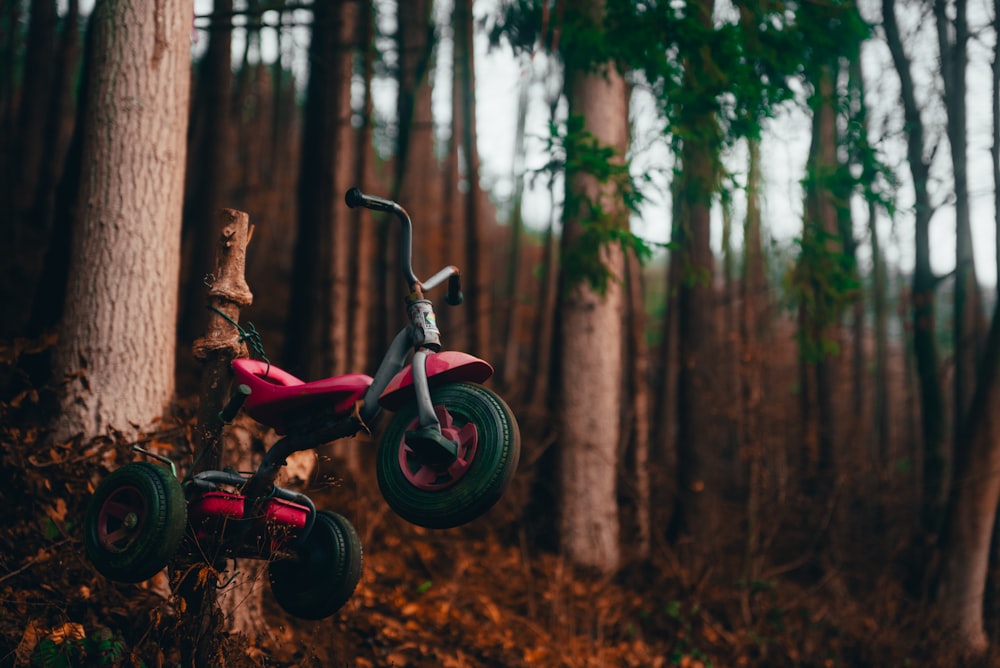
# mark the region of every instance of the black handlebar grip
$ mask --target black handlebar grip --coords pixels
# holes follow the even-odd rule
[[[355,187],[348,190],[345,195],[345,201],[348,207],[353,209],[364,204],[364,196],[360,189]]]
[[[345,194],[345,202],[349,208],[355,208],[359,206],[377,211],[381,211],[394,212],[398,207],[394,201],[383,198],[364,194],[359,188],[354,187],[348,190]]]
[[[223,423],[227,424],[233,421],[247,399],[251,393],[251,388],[244,384],[240,384],[235,392],[232,396],[227,404],[219,414],[219,418]]]
[[[461,290],[460,279],[460,275],[456,273],[449,277],[448,290],[444,300],[451,306],[457,306],[463,303],[464,296]]]

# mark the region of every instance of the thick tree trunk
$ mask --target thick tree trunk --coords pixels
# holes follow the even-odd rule
[[[612,275],[603,296],[581,276],[563,291],[558,309],[561,331],[559,339],[560,370],[559,407],[558,412],[561,497],[559,534],[562,548],[572,561],[608,572],[614,571],[620,563],[619,529],[616,489],[616,471],[621,406],[624,254],[620,244],[605,244],[600,251],[600,260]],[[601,145],[613,148],[619,159],[623,159],[628,141],[628,107],[625,81],[611,63],[603,75],[571,72],[567,65],[567,80],[570,113],[583,115],[585,127]],[[562,243],[564,255],[581,236],[589,210],[584,200],[599,206],[605,214],[624,226],[628,217],[619,198],[615,196],[613,184],[601,184],[593,176],[580,171],[568,181]],[[590,2],[591,12],[603,11],[602,3]]]
[[[80,202],[80,219],[74,234],[67,302],[54,364],[57,373],[69,379],[62,395],[62,415],[55,436],[65,438],[79,432],[91,437],[112,428],[128,431],[144,427],[164,411],[174,392],[175,329],[189,86],[191,1],[187,0],[110,0],[96,4],[94,68],[83,153],[85,165]]]

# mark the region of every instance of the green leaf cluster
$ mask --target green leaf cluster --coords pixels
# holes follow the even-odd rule
[[[120,633],[101,628],[91,636],[48,637],[40,641],[31,656],[31,666],[39,668],[70,668],[74,666],[120,666],[127,655],[127,647]]]
[[[554,169],[562,169],[569,184],[585,174],[598,183],[602,198],[622,202],[624,210],[606,211],[598,200],[573,187],[568,187],[564,209],[564,219],[577,223],[575,234],[564,234],[561,261],[568,288],[585,282],[598,294],[604,294],[610,281],[617,280],[602,260],[603,247],[620,244],[626,251],[635,253],[642,263],[652,256],[652,246],[631,232],[627,223],[627,212],[636,212],[642,200],[641,192],[630,172],[628,161],[617,153],[613,147],[601,144],[593,134],[585,128],[583,116],[571,115],[561,133],[558,126],[552,126],[553,134],[549,139],[551,155],[562,156],[561,165],[558,158],[548,165]]]
[[[798,261],[786,276],[785,283],[786,292],[792,304],[805,310],[806,317],[811,326],[800,329],[798,333],[801,355],[806,362],[814,363],[840,352],[836,340],[829,335],[830,327],[837,324],[846,307],[859,298],[861,285],[858,279],[854,257],[842,251],[839,234],[829,232],[807,221],[808,233],[796,241],[800,251]]]

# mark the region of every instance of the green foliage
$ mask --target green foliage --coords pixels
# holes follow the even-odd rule
[[[65,625],[71,630],[66,633],[55,633],[40,641],[31,656],[31,666],[38,668],[70,668],[82,665],[100,667],[121,665],[127,653],[126,645],[120,633],[104,628],[99,629],[91,636],[86,636],[78,624]]]
[[[601,257],[605,246],[620,244],[627,252],[634,252],[643,263],[652,256],[652,246],[632,233],[627,224],[626,215],[628,211],[636,212],[642,200],[641,193],[629,170],[629,163],[611,147],[603,145],[585,128],[583,116],[571,115],[562,131],[553,124],[549,142],[550,155],[556,156],[546,168],[564,171],[568,185],[563,219],[575,221],[577,230],[571,234],[564,233],[561,261],[568,288],[585,281],[599,294],[604,294],[610,280],[615,279]],[[572,186],[578,176],[590,176],[602,187],[598,188],[605,198],[623,203],[625,211],[606,211],[597,199]]]
[[[704,665],[709,667],[713,665],[704,652],[695,646],[694,641],[696,635],[694,624],[699,615],[701,608],[697,603],[686,606],[676,599],[668,601],[663,611],[670,618],[676,622],[679,627],[676,637],[674,646],[669,655],[672,664],[679,666],[687,665],[692,659],[700,661]]]
[[[836,324],[845,308],[858,298],[860,286],[857,276],[854,258],[841,250],[839,235],[825,231],[817,225],[807,221],[807,233],[795,241],[799,247],[799,260],[785,278],[786,292],[793,306],[804,309],[809,327],[801,328],[798,334],[801,354],[807,362],[817,362],[830,355],[835,355],[839,353],[836,341],[827,335],[829,327]]]

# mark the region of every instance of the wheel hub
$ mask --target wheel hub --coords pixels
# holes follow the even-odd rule
[[[478,443],[478,431],[473,421],[462,425],[456,425],[453,417],[444,405],[437,405],[434,410],[440,424],[442,437],[457,445],[457,455],[449,461],[440,461],[428,460],[408,445],[405,438],[401,440],[399,448],[399,462],[401,471],[406,479],[416,488],[427,491],[438,491],[453,485],[466,474],[474,459]],[[409,429],[417,428],[419,420],[414,420]]]

